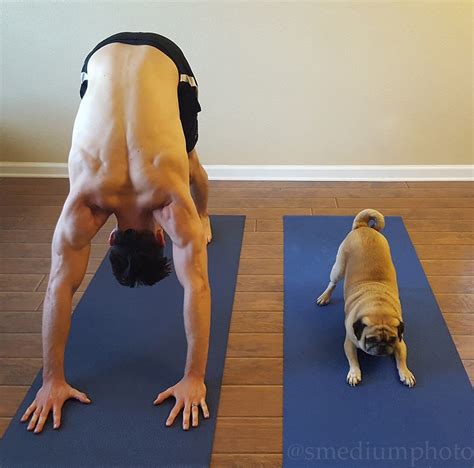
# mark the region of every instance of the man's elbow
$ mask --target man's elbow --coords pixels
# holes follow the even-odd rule
[[[189,291],[190,292],[197,295],[201,296],[205,296],[210,294],[210,288],[209,283],[206,279],[202,278],[198,279],[196,279],[191,282],[190,283],[188,287]]]

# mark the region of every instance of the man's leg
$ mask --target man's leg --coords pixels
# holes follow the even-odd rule
[[[196,150],[194,149],[188,154],[189,162],[189,173],[191,193],[199,215],[203,224],[203,227],[207,243],[209,243],[212,239],[212,234],[208,212],[208,177],[206,172],[200,163]]]

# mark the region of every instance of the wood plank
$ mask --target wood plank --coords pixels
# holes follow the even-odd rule
[[[3,243],[51,243],[54,230],[44,229],[33,229],[29,230],[25,229],[2,229],[0,232],[0,242]]]
[[[41,311],[30,311],[26,312],[12,311],[2,311],[0,314],[0,333],[40,333],[41,329],[42,315]]]
[[[436,276],[428,278],[431,287],[434,293],[444,293],[453,294],[457,293],[462,294],[474,294],[474,277],[470,276]]]
[[[24,292],[0,292],[0,311],[26,311],[37,310],[41,303],[43,299],[44,295],[43,293],[31,292],[28,293]]]
[[[241,259],[283,259],[283,245],[243,245],[241,252]]]
[[[474,360],[463,360],[463,364],[468,375],[472,385],[474,386]]]
[[[26,185],[14,185],[0,184],[0,195],[4,196],[13,195],[31,195],[33,189],[35,194],[40,195],[53,195],[66,197],[69,192],[69,187],[59,186],[54,184],[46,185],[36,185],[32,184]]]
[[[0,291],[7,292],[31,292],[35,291],[44,277],[44,274],[13,274],[0,274]]]
[[[244,228],[244,232],[255,232],[256,230],[256,219],[254,219],[246,218]]]
[[[470,181],[425,181],[421,182],[417,181],[407,181],[406,183],[409,188],[438,188],[436,189],[443,188],[452,188],[454,187],[459,188],[463,188],[474,191],[474,182]]]
[[[237,280],[236,291],[250,292],[253,291],[258,292],[262,292],[283,291],[283,275],[238,275]]]
[[[42,366],[42,359],[38,358],[0,358],[0,385],[25,385],[30,386],[38,372]]]
[[[67,196],[67,194],[55,195],[45,195],[39,194],[31,195],[31,190],[29,194],[2,193],[2,195],[0,198],[0,206],[58,206],[62,207],[63,206]]]
[[[276,417],[284,415],[282,409],[283,402],[283,386],[231,386],[223,385],[221,393],[219,407],[219,417],[237,417],[241,416],[260,417]],[[0,401],[1,399],[1,386],[0,388]],[[4,415],[9,417],[9,414]]]
[[[50,217],[35,217],[13,216],[6,217],[4,216],[0,216],[0,229],[8,229],[6,230],[14,229],[44,229],[53,230],[55,227],[58,220],[58,216]]]
[[[25,243],[0,243],[0,258],[50,258],[51,254],[51,244],[47,243],[42,244],[42,243],[33,244]],[[92,244],[90,258],[103,258],[109,249],[109,244]]]
[[[219,418],[217,419],[214,443],[213,448],[213,453],[280,453],[282,449],[282,418],[278,417],[272,418]]]
[[[41,333],[3,333],[0,337],[0,357],[4,358],[15,357],[38,358],[42,356],[42,352]]]
[[[453,335],[452,337],[455,343],[456,347],[461,359],[470,359],[468,360],[474,359],[474,336],[462,335]]]
[[[431,245],[417,244],[415,247],[417,254],[420,260],[474,260],[474,249],[472,245],[444,245],[441,249],[436,245]]]
[[[19,217],[31,216],[32,217],[59,217],[62,208],[57,206],[0,206],[0,217],[5,216],[10,217],[14,216]]]
[[[245,215],[250,218],[266,218],[264,219],[273,218],[279,218],[285,215],[311,215],[311,208],[215,208],[210,210],[210,214],[237,215]]]
[[[316,187],[276,187],[272,188],[258,187],[241,188],[229,187],[211,187],[210,192],[210,198],[317,198],[370,198],[374,199],[383,198],[440,198],[440,194],[443,198],[465,198],[474,196],[471,191],[461,188],[444,188],[441,194],[440,189],[430,189],[386,188],[379,189],[375,188],[368,188],[360,189],[341,186],[337,188],[322,188],[318,186]]]
[[[53,236],[54,230],[50,229],[4,229],[0,231],[0,243],[17,243],[40,244],[51,244]],[[93,244],[107,244],[111,229],[102,228],[96,235],[92,241]]]
[[[0,417],[13,417],[24,398],[28,390],[29,386],[0,386]]]
[[[283,315],[281,312],[267,311],[233,311],[230,330],[231,333],[283,333]],[[2,316],[0,312],[0,330],[2,329],[1,318]]]
[[[6,177],[2,185],[3,186],[32,186],[36,187],[47,186],[53,186],[60,187],[69,188],[69,179],[66,177],[48,177],[44,178],[38,177]]]
[[[283,259],[275,259],[247,258],[241,258],[239,266],[239,274],[283,274]]]
[[[260,198],[237,197],[235,198],[223,197],[209,198],[209,209],[211,210],[222,208],[283,208],[304,208],[316,205],[322,207],[337,207],[336,202],[334,198],[279,198],[274,197]],[[468,198],[464,198],[463,200],[471,200]],[[461,207],[466,205],[457,205]]]
[[[0,438],[2,438],[8,427],[10,423],[12,418],[6,418],[0,417]]]
[[[234,311],[242,310],[243,311],[283,311],[283,293],[279,292],[272,293],[268,292],[236,292],[234,302]]]
[[[211,468],[246,468],[250,467],[267,468],[280,468],[282,465],[282,454],[215,454],[213,453],[211,459]]]
[[[421,262],[425,272],[427,276],[431,277],[436,276],[461,276],[466,275],[470,276],[474,275],[474,261],[464,260],[424,260]]]
[[[223,380],[223,385],[282,385],[283,381],[283,358],[240,358],[226,357]],[[1,379],[1,370],[0,377]]]
[[[473,232],[474,228],[474,220],[460,220],[454,219],[447,222],[441,222],[435,219],[414,219],[404,218],[404,224],[409,232],[420,231],[433,231],[440,232],[444,231],[451,232]]]
[[[230,333],[227,348],[227,356],[232,357],[283,357],[283,334],[279,333]],[[2,348],[0,344],[0,353]]]
[[[246,245],[283,245],[283,232],[245,232],[243,243]]]
[[[409,231],[410,238],[413,244],[427,244],[444,245],[463,244],[465,245],[474,244],[474,232],[439,232]]]
[[[236,188],[287,188],[300,188],[304,187],[315,188],[338,188],[349,187],[357,189],[382,189],[397,188],[402,189],[408,187],[405,182],[363,181],[260,181],[245,181],[237,180],[233,181],[225,180],[210,180],[209,183],[211,189],[215,187]],[[453,185],[454,187],[458,187],[458,185]]]
[[[436,294],[436,299],[441,310],[443,314],[448,313],[474,313],[474,295],[462,294]]]
[[[448,313],[447,312],[444,316],[450,332],[453,335],[474,335],[474,314]]]
[[[282,232],[283,230],[283,219],[257,219],[256,227],[256,231],[259,232]]]
[[[50,258],[20,258],[8,259],[3,259],[0,263],[0,273],[42,273],[46,274],[50,272]],[[102,260],[101,258],[90,258],[87,269],[87,273],[93,273],[96,271]]]
[[[368,198],[344,198],[336,197],[338,207],[354,207],[361,208],[373,206],[377,206],[383,209],[388,208],[410,208],[414,206],[418,208],[470,208],[474,207],[474,198],[470,197],[456,198],[447,198],[443,197],[433,198],[418,198],[414,199],[406,198],[390,198],[386,197]]]

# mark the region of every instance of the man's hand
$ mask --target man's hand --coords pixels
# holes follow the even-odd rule
[[[160,393],[154,402],[155,405],[159,404],[171,396],[175,398],[176,402],[166,422],[166,426],[171,426],[178,415],[183,408],[183,429],[188,431],[189,425],[190,415],[192,415],[192,427],[198,426],[199,418],[199,405],[201,407],[205,418],[209,418],[209,411],[207,407],[205,399],[206,395],[206,387],[202,379],[190,376],[184,376],[177,384]]]
[[[44,381],[42,386],[38,391],[35,399],[21,418],[21,422],[26,422],[32,413],[33,415],[27,428],[30,432],[33,428],[35,433],[40,433],[47,419],[49,412],[53,411],[53,424],[54,429],[59,428],[61,420],[61,410],[65,401],[71,398],[75,398],[83,403],[90,403],[91,401],[87,395],[72,387],[65,380],[54,380],[45,382]]]

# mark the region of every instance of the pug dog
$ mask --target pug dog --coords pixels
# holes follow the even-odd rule
[[[360,383],[362,377],[357,355],[357,347],[370,355],[383,356],[394,355],[401,382],[411,388],[416,384],[415,377],[406,364],[407,348],[403,338],[404,326],[398,289],[396,273],[391,257],[389,244],[386,239],[380,232],[385,226],[384,216],[376,210],[368,209],[362,211],[355,217],[351,231],[346,237],[339,247],[334,265],[330,274],[330,281],[325,291],[317,298],[316,303],[320,306],[326,305],[329,301],[338,281],[344,278],[345,324],[346,334],[344,349],[349,365],[347,381],[352,387]]]

